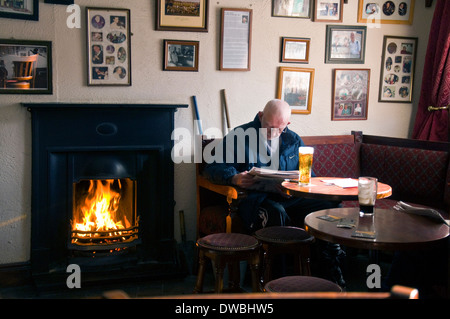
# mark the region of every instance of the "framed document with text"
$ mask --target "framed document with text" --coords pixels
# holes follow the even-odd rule
[[[220,56],[220,70],[237,71],[250,71],[251,53],[252,9],[238,9],[222,8],[221,33]]]

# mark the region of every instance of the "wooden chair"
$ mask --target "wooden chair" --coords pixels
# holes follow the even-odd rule
[[[14,73],[13,77],[4,81],[4,88],[10,87],[8,88],[27,89],[34,88],[35,77],[34,72],[34,65],[38,58],[38,54],[33,55],[25,57],[14,57],[13,65],[13,69]]]
[[[202,162],[196,164],[196,178],[197,200],[197,239],[209,234],[231,232],[245,233],[245,228],[241,219],[237,214],[237,207],[240,200],[246,196],[246,191],[237,187],[225,185],[220,185],[212,183],[201,174],[205,165],[202,155]],[[202,135],[201,139],[202,147],[202,154],[205,147],[212,142],[219,143],[220,141],[216,139],[208,139]]]

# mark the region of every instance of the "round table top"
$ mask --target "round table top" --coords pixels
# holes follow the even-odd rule
[[[313,177],[311,180],[311,185],[307,186],[301,186],[297,182],[285,181],[281,183],[287,193],[294,196],[299,196],[307,198],[338,201],[347,200],[358,200],[358,187],[347,187],[345,188],[331,184],[328,181],[339,179],[346,180],[350,180],[350,179],[331,177]],[[386,184],[378,182],[377,200],[388,197],[392,195],[392,187]],[[353,181],[357,181],[357,179],[352,179]]]
[[[374,212],[375,238],[373,239],[356,237],[352,236],[354,230],[357,229],[359,220],[359,208],[351,207],[353,208],[336,208],[314,212],[308,215],[305,219],[305,229],[312,235],[317,238],[330,242],[363,249],[388,250],[414,250],[427,248],[448,236],[450,227],[443,223],[436,222],[426,217],[412,214],[391,209],[381,209],[375,208]],[[345,218],[355,221],[355,227],[349,228],[341,228],[337,227],[338,219]],[[331,222],[317,217],[325,215],[334,217],[337,219]]]

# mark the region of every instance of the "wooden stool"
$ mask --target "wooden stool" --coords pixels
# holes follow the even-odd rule
[[[316,277],[308,276],[286,276],[271,281],[265,284],[264,289],[267,292],[342,292],[342,288],[338,285],[328,280]]]
[[[219,233],[208,235],[199,239],[196,244],[199,250],[199,266],[196,285],[193,293],[201,293],[203,290],[203,283],[205,268],[206,257],[213,261],[213,264],[216,277],[215,282],[215,292],[220,294],[223,290],[223,277],[225,266],[229,264],[230,282],[230,288],[233,290],[239,290],[240,286],[239,280],[240,276],[239,265],[239,261],[247,261],[250,266],[252,277],[252,286],[253,292],[257,292],[261,291],[259,284],[259,280],[258,276],[259,272],[260,243],[253,236],[237,233]]]
[[[294,254],[295,266],[299,275],[309,276],[311,275],[310,264],[310,244],[314,241],[314,237],[308,234],[305,230],[296,227],[280,226],[265,227],[255,232],[254,236],[261,242],[264,252],[264,271],[263,280],[265,284],[272,279],[272,261],[274,256],[278,254]]]

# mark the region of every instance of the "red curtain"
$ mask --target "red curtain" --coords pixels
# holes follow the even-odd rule
[[[434,15],[430,31],[422,82],[421,93],[413,131],[412,138],[417,139],[435,141],[449,141],[449,109],[431,111],[427,110],[429,106],[438,107],[444,107],[450,105],[450,1],[446,0],[438,0],[436,4]]]

